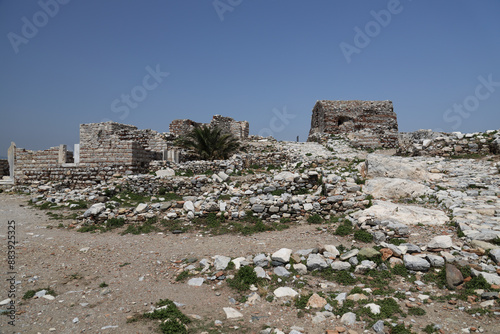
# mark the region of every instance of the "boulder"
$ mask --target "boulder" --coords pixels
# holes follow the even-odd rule
[[[379,177],[367,180],[365,185],[363,188],[363,192],[371,195],[375,198],[393,199],[397,200],[401,198],[413,198],[432,193],[433,191],[428,187],[412,180],[396,178],[388,178]]]
[[[415,271],[428,271],[430,268],[430,263],[426,260],[420,257],[414,256],[407,254],[405,254],[403,260],[404,264],[407,269]]]
[[[442,225],[448,222],[449,218],[443,211],[439,210],[429,209],[416,206],[400,204],[384,201],[380,201],[374,201],[374,205],[367,209],[353,213],[351,216],[356,219],[361,220],[374,219],[392,221],[409,225],[416,225],[420,223],[426,225]]]

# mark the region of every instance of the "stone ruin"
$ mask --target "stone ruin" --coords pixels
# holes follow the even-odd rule
[[[171,133],[162,133],[149,129],[141,130],[134,126],[112,122],[80,124],[80,143],[74,145],[74,151],[69,151],[66,145],[61,145],[44,150],[34,151],[16,147],[15,143],[11,144],[8,153],[9,160],[0,160],[0,184],[27,184],[35,181],[52,180],[57,180],[75,184],[93,183],[108,179],[116,175],[146,173],[150,170],[150,165],[154,162],[157,167],[170,162],[179,163],[181,159],[181,151],[173,145],[172,139],[177,136],[185,134],[194,128],[203,124],[187,120],[174,120],[170,125]],[[208,125],[220,127],[225,133],[230,133],[239,139],[247,139],[249,134],[249,125],[247,121],[238,122],[231,118],[215,115]]]
[[[173,120],[169,126],[169,131],[173,134],[179,136],[183,136],[190,132],[195,128],[205,125],[213,127],[217,127],[221,129],[224,133],[232,134],[236,138],[240,140],[244,140],[248,139],[249,133],[249,123],[246,121],[236,121],[230,117],[226,117],[219,115],[214,115],[210,123],[198,123],[193,121],[189,119],[179,119]]]
[[[179,162],[180,152],[165,140],[163,134],[149,129],[141,130],[134,126],[112,122],[80,124],[80,144],[75,144],[73,152],[68,150],[66,145],[61,145],[44,150],[34,151],[16,147],[14,142],[9,149],[8,174],[4,170],[5,160],[1,165],[3,173],[2,183],[13,184],[21,184],[44,180],[63,180],[74,183],[91,183],[101,180],[105,180],[116,174],[134,174],[147,172],[151,161],[157,160]]]
[[[316,141],[322,134],[337,135],[346,135],[354,146],[375,148],[379,147],[390,148],[395,148],[398,144],[398,127],[396,114],[393,110],[393,105],[391,101],[362,101],[356,100],[342,101],[318,100],[312,110],[311,127],[309,134],[308,141]]]

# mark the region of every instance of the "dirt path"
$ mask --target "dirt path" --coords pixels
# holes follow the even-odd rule
[[[45,216],[44,212],[25,205],[27,198],[22,196],[12,196],[1,194],[0,199],[0,211],[3,223],[0,233],[2,254],[7,251],[6,220],[14,220],[16,224],[16,260],[15,267],[17,284],[15,301],[18,313],[15,329],[23,333],[49,333],[50,328],[55,328],[55,333],[153,333],[153,323],[141,323],[125,324],[128,316],[148,310],[150,304],[164,297],[186,305],[181,310],[187,314],[196,314],[207,320],[226,320],[222,307],[234,306],[229,303],[229,297],[237,297],[226,288],[215,293],[211,284],[195,287],[175,282],[176,270],[171,261],[187,258],[209,258],[218,254],[234,257],[250,255],[286,247],[294,249],[313,248],[319,243],[336,243],[336,237],[316,231],[312,226],[301,226],[280,232],[263,233],[247,237],[228,235],[212,237],[202,237],[193,233],[176,235],[172,234],[127,235],[123,236],[113,232],[102,234],[81,233],[60,229],[48,229],[44,226],[58,224]],[[56,300],[36,299],[22,301],[25,291],[51,287],[57,294]],[[0,301],[7,298],[8,284],[3,278],[0,285]],[[2,315],[0,327],[7,333],[12,326],[7,325],[8,318]],[[8,272],[7,263],[2,261],[2,272]],[[108,288],[98,287],[103,282],[109,284]],[[119,326],[115,328],[100,329],[106,326]],[[78,323],[72,322],[77,317]]]

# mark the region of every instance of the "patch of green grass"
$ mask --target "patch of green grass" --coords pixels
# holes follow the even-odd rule
[[[245,291],[249,289],[252,284],[257,284],[258,280],[257,275],[254,270],[252,266],[242,266],[235,275],[233,279],[228,279],[227,282],[230,287],[239,291]]]
[[[367,243],[372,241],[373,240],[373,236],[368,232],[364,230],[356,230],[354,233],[354,238],[355,240]]]
[[[186,270],[182,272],[175,278],[175,281],[182,281],[189,277],[190,275],[188,271]]]
[[[285,193],[285,190],[283,189],[277,189],[273,191],[270,193],[274,196],[280,196]]]
[[[105,227],[106,225],[106,230],[110,230],[121,227],[125,225],[125,219],[123,218],[109,218],[106,222]]]
[[[146,234],[160,230],[155,225],[158,219],[155,217],[147,219],[147,220],[141,224],[131,224],[127,226],[126,230],[122,232],[122,235],[129,234],[137,235],[140,234]]]
[[[89,232],[93,233],[97,231],[102,231],[104,230],[103,226],[95,225],[85,225],[83,226],[76,231],[83,233]]]
[[[346,236],[352,233],[353,232],[353,228],[352,223],[348,220],[344,220],[336,229],[334,233],[336,235],[342,236]]]
[[[439,271],[439,272],[435,270],[434,271],[430,271],[427,273],[422,277],[422,281],[428,283],[434,283],[440,288],[447,285],[446,280],[446,273],[444,269],[443,269]]]
[[[429,334],[438,333],[438,329],[436,328],[434,324],[429,324],[424,328],[422,330],[423,332]]]
[[[336,282],[342,285],[351,285],[355,284],[358,280],[358,279],[352,276],[350,272],[343,270],[339,271],[335,271],[331,268],[327,268],[320,271],[312,271],[313,275],[320,275],[323,279]]]
[[[407,268],[403,265],[405,264],[396,264],[391,270],[393,274],[398,275],[403,277],[407,277],[409,273],[408,272]]]
[[[49,288],[40,288],[36,290],[29,290],[23,295],[22,299],[26,300],[29,299],[33,298],[37,292],[44,290],[46,290],[46,295],[48,295],[57,296],[56,292],[52,289],[48,287]]]
[[[300,295],[296,297],[294,303],[296,308],[301,309],[305,309],[310,298],[313,294],[314,293],[310,293],[305,295]]]
[[[192,322],[187,316],[182,313],[172,301],[165,299],[166,300],[161,300],[157,303],[157,307],[166,307],[161,309],[157,309],[151,313],[144,313],[143,316],[144,318],[156,320],[160,320],[160,331],[165,334],[187,334],[188,332],[186,325]]]
[[[408,309],[408,315],[422,316],[426,314],[426,311],[423,309],[419,307],[412,307]]]
[[[300,188],[299,188],[292,192],[295,195],[305,195],[310,193],[310,190],[308,188],[304,187]]]
[[[407,242],[408,241],[402,238],[393,238],[389,240],[388,239],[388,243],[398,246],[402,244]]]
[[[408,328],[406,328],[404,324],[397,324],[397,325],[392,327],[390,333],[393,334],[412,334],[413,332]],[[411,328],[411,325],[410,326]]]
[[[324,219],[318,214],[315,214],[308,217],[307,222],[311,224],[319,224],[323,223]]]

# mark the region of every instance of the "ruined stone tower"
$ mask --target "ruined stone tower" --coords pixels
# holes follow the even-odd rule
[[[397,147],[398,141],[398,131],[397,118],[396,114],[393,110],[393,105],[391,101],[362,101],[358,100],[340,101],[321,100],[317,101],[312,111],[311,126],[308,141],[315,140],[318,134],[341,134],[346,135],[353,145],[364,147],[383,147],[392,148]]]

